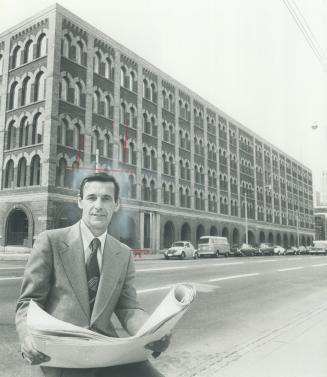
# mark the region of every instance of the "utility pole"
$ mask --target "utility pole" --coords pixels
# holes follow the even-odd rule
[[[300,246],[299,241],[299,214],[297,210],[297,247],[298,247]]]

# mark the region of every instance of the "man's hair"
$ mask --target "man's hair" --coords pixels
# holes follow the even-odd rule
[[[96,173],[86,176],[82,181],[80,185],[80,198],[83,198],[83,193],[84,187],[87,182],[95,182],[93,181],[102,182],[112,182],[114,185],[115,190],[114,199],[116,203],[118,201],[120,188],[118,183],[116,179],[113,176],[103,172],[99,172],[101,173]]]

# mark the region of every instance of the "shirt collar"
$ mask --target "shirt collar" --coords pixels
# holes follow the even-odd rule
[[[100,240],[101,244],[101,249],[100,247],[101,255],[103,255],[104,245],[106,240],[107,232],[106,230],[104,233],[97,237],[94,236],[88,227],[83,220],[81,220],[80,225],[81,232],[84,250],[84,251],[87,250],[91,242],[94,238],[98,238]]]

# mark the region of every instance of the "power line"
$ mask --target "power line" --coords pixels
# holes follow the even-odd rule
[[[327,57],[316,38],[315,37],[298,6],[296,4],[294,0],[282,0],[293,18],[300,30],[310,47],[316,56],[323,69],[327,72]]]

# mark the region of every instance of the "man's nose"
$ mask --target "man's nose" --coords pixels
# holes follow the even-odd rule
[[[102,202],[103,204],[101,197],[97,197],[97,198],[94,204],[95,206],[95,208],[101,208],[102,206]]]

